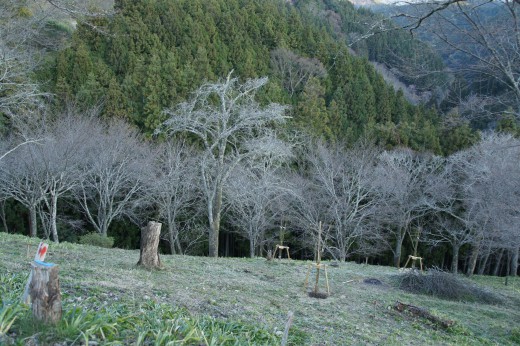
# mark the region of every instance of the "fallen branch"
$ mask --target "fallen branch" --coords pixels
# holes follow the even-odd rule
[[[412,316],[424,318],[428,320],[436,325],[440,326],[446,329],[454,325],[455,322],[452,320],[445,320],[433,315],[425,309],[413,305],[407,304],[397,301],[394,305],[394,309],[400,312],[408,311]]]

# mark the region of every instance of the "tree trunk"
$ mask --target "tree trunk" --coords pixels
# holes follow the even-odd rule
[[[254,258],[255,254],[255,247],[256,247],[254,239],[251,238],[249,242],[250,244],[250,258]]]
[[[227,233],[225,235],[225,242],[224,257],[230,257],[230,235],[231,234]]]
[[[32,206],[29,208],[29,212],[30,220],[29,218],[30,230],[30,237],[36,237],[37,235],[37,217],[36,206]]]
[[[169,223],[168,226],[169,231],[168,231],[170,247],[171,255],[176,254],[176,242],[177,240],[175,236],[174,237],[175,227],[172,223]]]
[[[177,236],[175,239],[176,244],[177,248],[177,254],[183,255],[183,251],[180,241],[178,233]]]
[[[218,257],[219,253],[219,235],[221,215],[222,201],[223,193],[223,189],[222,182],[219,182],[219,185],[216,190],[217,190],[214,202],[212,206],[212,210],[210,222],[209,245],[209,257]]]
[[[9,233],[9,231],[6,218],[5,211],[5,201],[1,201],[0,204],[0,217],[2,220],[2,224],[5,232],[8,233]]]
[[[102,237],[107,237],[108,235],[108,229],[109,225],[107,221],[108,220],[104,220],[100,223],[100,227],[101,231],[100,233]]]
[[[478,271],[478,275],[484,275],[487,267],[490,255],[490,251],[488,251],[484,257],[479,262]]]
[[[147,226],[141,229],[140,254],[140,258],[137,264],[148,269],[160,268],[161,264],[158,251],[158,248],[160,237],[161,228],[162,224],[157,222],[150,221]]]
[[[458,272],[459,251],[460,248],[458,244],[452,244],[452,250],[453,254],[451,266],[451,271],[453,274],[457,274]]]
[[[53,264],[40,264],[33,261],[32,268],[32,277],[29,290],[29,294],[31,299],[33,316],[38,320],[42,321],[45,323],[55,324],[61,319],[62,313],[61,295],[58,274],[58,266]]]
[[[402,244],[404,240],[404,236],[400,233],[397,239],[395,248],[394,257],[394,265],[396,268],[400,268],[400,261],[402,249]]]
[[[510,275],[513,276],[517,276],[518,271],[519,253],[519,247],[514,248],[512,251],[511,268]]]
[[[500,267],[502,258],[504,251],[503,249],[502,249],[499,254],[497,259],[496,260],[495,266],[493,272],[492,276],[499,276]]]
[[[480,241],[479,241],[475,243],[474,242],[469,263],[466,274],[470,276],[474,274],[477,262],[478,256],[480,252]]]

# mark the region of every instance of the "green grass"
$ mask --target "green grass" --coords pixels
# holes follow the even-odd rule
[[[503,279],[478,276],[471,279],[473,283],[493,292],[503,298],[504,303],[490,304],[439,299],[430,295],[414,294],[402,291],[392,285],[392,277],[398,273],[394,268],[346,263],[337,268],[328,267],[331,295],[326,299],[309,298],[303,288],[308,262],[283,260],[224,258],[215,259],[185,256],[160,256],[164,269],[156,271],[149,271],[135,267],[140,255],[138,250],[107,249],[75,244],[51,244],[46,260],[59,265],[64,314],[62,321],[55,327],[44,326],[32,320],[29,308],[15,303],[22,294],[28,274],[30,262],[39,240],[0,233],[0,290],[2,311],[0,315],[0,343],[52,345],[56,343],[81,345],[93,340],[99,344],[184,345],[276,345],[280,343],[288,312],[294,311],[294,322],[290,330],[289,345],[322,345],[374,344],[395,345],[474,345],[517,344],[520,339],[520,298],[518,277],[510,281],[508,286],[503,286]],[[455,321],[454,326],[446,330],[431,324],[427,320],[401,313],[391,308],[396,301],[421,307],[438,317]],[[376,278],[384,283],[380,287],[363,283],[365,278]]]

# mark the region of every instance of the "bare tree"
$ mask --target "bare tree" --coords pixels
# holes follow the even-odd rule
[[[207,203],[207,213],[209,224],[209,256],[218,257],[218,243],[222,208],[223,204],[223,190],[228,181],[230,173],[239,162],[249,157],[268,157],[281,148],[271,130],[272,125],[283,123],[287,118],[284,114],[287,107],[277,104],[271,104],[266,107],[262,107],[253,99],[257,90],[267,83],[267,78],[255,79],[248,80],[241,85],[230,73],[226,79],[218,82],[205,84],[195,91],[190,101],[184,102],[175,107],[164,111],[165,115],[170,117],[163,125],[163,130],[171,134],[182,132],[191,133],[199,139],[203,148],[203,153],[199,165],[204,195]]]
[[[275,227],[276,222],[282,218],[282,210],[278,208],[284,195],[291,190],[289,182],[283,177],[287,176],[281,171],[279,167],[261,163],[258,165],[250,162],[249,164],[245,163],[237,166],[232,173],[230,181],[226,191],[232,215],[231,222],[236,228],[238,233],[242,235],[249,240],[250,250],[250,258],[254,257],[257,249],[265,240],[266,235],[266,231]]]
[[[7,0],[2,2],[0,10],[0,113],[10,117],[20,112],[41,105],[41,96],[45,94],[40,91],[37,83],[32,81],[31,74],[38,65],[41,58],[41,49],[34,41],[45,22],[46,15],[40,12],[33,12],[23,16],[22,7],[18,1]]]
[[[49,213],[49,224],[52,237],[54,241],[59,242],[57,225],[58,199],[71,191],[80,180],[87,151],[90,137],[89,129],[91,120],[87,117],[81,117],[70,112],[51,121],[43,120],[32,128],[34,138],[42,138],[38,142],[25,145],[19,148],[6,157],[5,162],[2,166],[6,173],[2,175],[3,184],[6,194],[26,206],[30,212],[31,236],[36,236],[36,211],[41,210]],[[43,202],[45,209],[39,208]]]
[[[89,129],[91,127],[92,119],[86,116],[80,116],[73,113],[69,113],[64,116],[59,117],[48,125],[47,132],[47,140],[40,145],[35,147],[36,151],[43,163],[43,170],[46,177],[46,193],[44,198],[44,202],[50,215],[50,225],[52,238],[54,242],[59,242],[59,238],[57,224],[58,200],[65,195],[70,193],[80,183],[83,178],[82,173],[86,164],[87,150],[91,141],[91,135]]]
[[[329,237],[329,225],[324,221],[327,217],[325,205],[318,190],[315,187],[311,179],[305,177],[305,174],[300,172],[292,175],[290,179],[293,189],[292,193],[288,195],[289,208],[284,216],[289,222],[290,226],[294,228],[299,237],[300,246],[304,249],[310,249],[314,251],[320,234],[318,232],[320,224],[322,225],[321,239],[322,251],[328,249]],[[337,255],[332,250],[331,255]]]
[[[520,150],[520,141],[508,135],[489,134],[483,137],[481,142],[468,149],[453,155],[450,159],[454,164],[460,177],[460,188],[463,213],[460,218],[471,233],[471,243],[472,249],[467,274],[472,275],[476,268],[478,258],[487,243],[491,242],[493,247],[505,248],[514,253],[518,245],[518,235],[519,230],[517,226],[519,194],[517,183],[520,172],[519,160]]]
[[[150,198],[159,209],[160,218],[166,222],[168,228],[167,232],[167,236],[172,254],[180,254],[184,253],[181,241],[181,217],[185,225],[191,225],[189,220],[194,218],[198,213],[197,202],[200,201],[200,190],[198,186],[198,165],[196,152],[184,143],[180,142],[169,141],[159,148],[159,153],[156,165],[157,172],[152,182],[152,190],[149,194]],[[189,216],[190,211],[193,216]]]
[[[145,181],[151,178],[153,157],[151,150],[135,129],[121,121],[112,121],[106,127],[98,121],[92,120],[86,130],[89,136],[89,143],[83,143],[89,148],[82,160],[88,160],[84,164],[80,179],[75,186],[74,193],[77,200],[88,221],[100,235],[107,236],[108,229],[112,221],[124,215],[131,213],[136,206],[136,200],[145,194]]]
[[[378,202],[373,174],[378,150],[371,145],[359,144],[354,148],[346,150],[340,143],[329,146],[318,144],[315,150],[310,154],[308,158],[311,165],[310,176],[318,193],[320,202],[325,206],[326,222],[329,226],[327,230],[329,239],[326,249],[342,261],[346,260],[355,242],[368,235],[366,232],[375,230],[369,226],[370,219],[375,211],[375,206]]]
[[[438,213],[436,222],[432,226],[427,228],[422,236],[425,240],[424,241],[435,246],[441,243],[445,243],[451,246],[452,253],[451,272],[455,274],[458,273],[459,254],[460,250],[464,245],[473,243],[474,235],[465,223],[446,214]]]
[[[292,97],[297,92],[303,90],[308,80],[314,77],[322,78],[326,76],[327,72],[322,63],[317,58],[307,58],[300,56],[285,48],[277,48],[271,52],[271,65],[273,70],[282,80],[283,85]]]
[[[432,182],[436,182],[435,175],[442,167],[443,159],[427,154],[418,154],[409,149],[398,149],[390,152],[386,151],[381,154],[376,169],[376,178],[374,182],[385,204],[380,204],[378,211],[379,220],[391,236],[394,246],[390,248],[394,255],[394,265],[399,268],[400,264],[403,241],[413,225],[420,227],[418,221],[427,214],[434,210],[436,192],[437,186]]]
[[[7,198],[12,198],[20,203],[29,210],[29,225],[30,229],[29,234],[32,238],[37,236],[37,207],[44,199],[46,191],[46,176],[44,172],[44,165],[38,154],[34,143],[21,147],[1,161],[0,168],[0,190],[2,195]]]
[[[472,107],[468,113],[473,116],[477,114],[492,114],[510,112],[518,118],[520,113],[520,2],[513,0],[498,1],[494,0],[474,0],[470,1],[452,0],[443,0],[414,4],[406,7],[408,11],[398,15],[407,19],[403,27],[421,32],[422,36],[430,39],[438,50],[444,54],[454,73],[460,74],[472,91],[461,99],[464,108]]]

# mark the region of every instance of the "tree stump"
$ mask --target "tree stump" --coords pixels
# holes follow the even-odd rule
[[[61,319],[62,313],[61,295],[58,274],[58,266],[54,264],[37,261],[32,262],[31,280],[29,290],[30,300],[32,303],[32,311],[35,319],[51,324],[55,324]]]
[[[137,265],[142,266],[148,269],[160,268],[161,264],[158,251],[158,248],[162,223],[150,221],[147,226],[141,229],[140,254],[140,258]]]
[[[45,258],[48,248],[48,244],[41,242],[40,243],[34,258],[34,261],[38,261],[43,262]],[[22,302],[28,305],[32,304],[31,303],[29,292],[30,284],[32,280],[32,270],[31,270],[22,298]],[[30,245],[28,243],[28,250],[29,252],[29,247]]]

